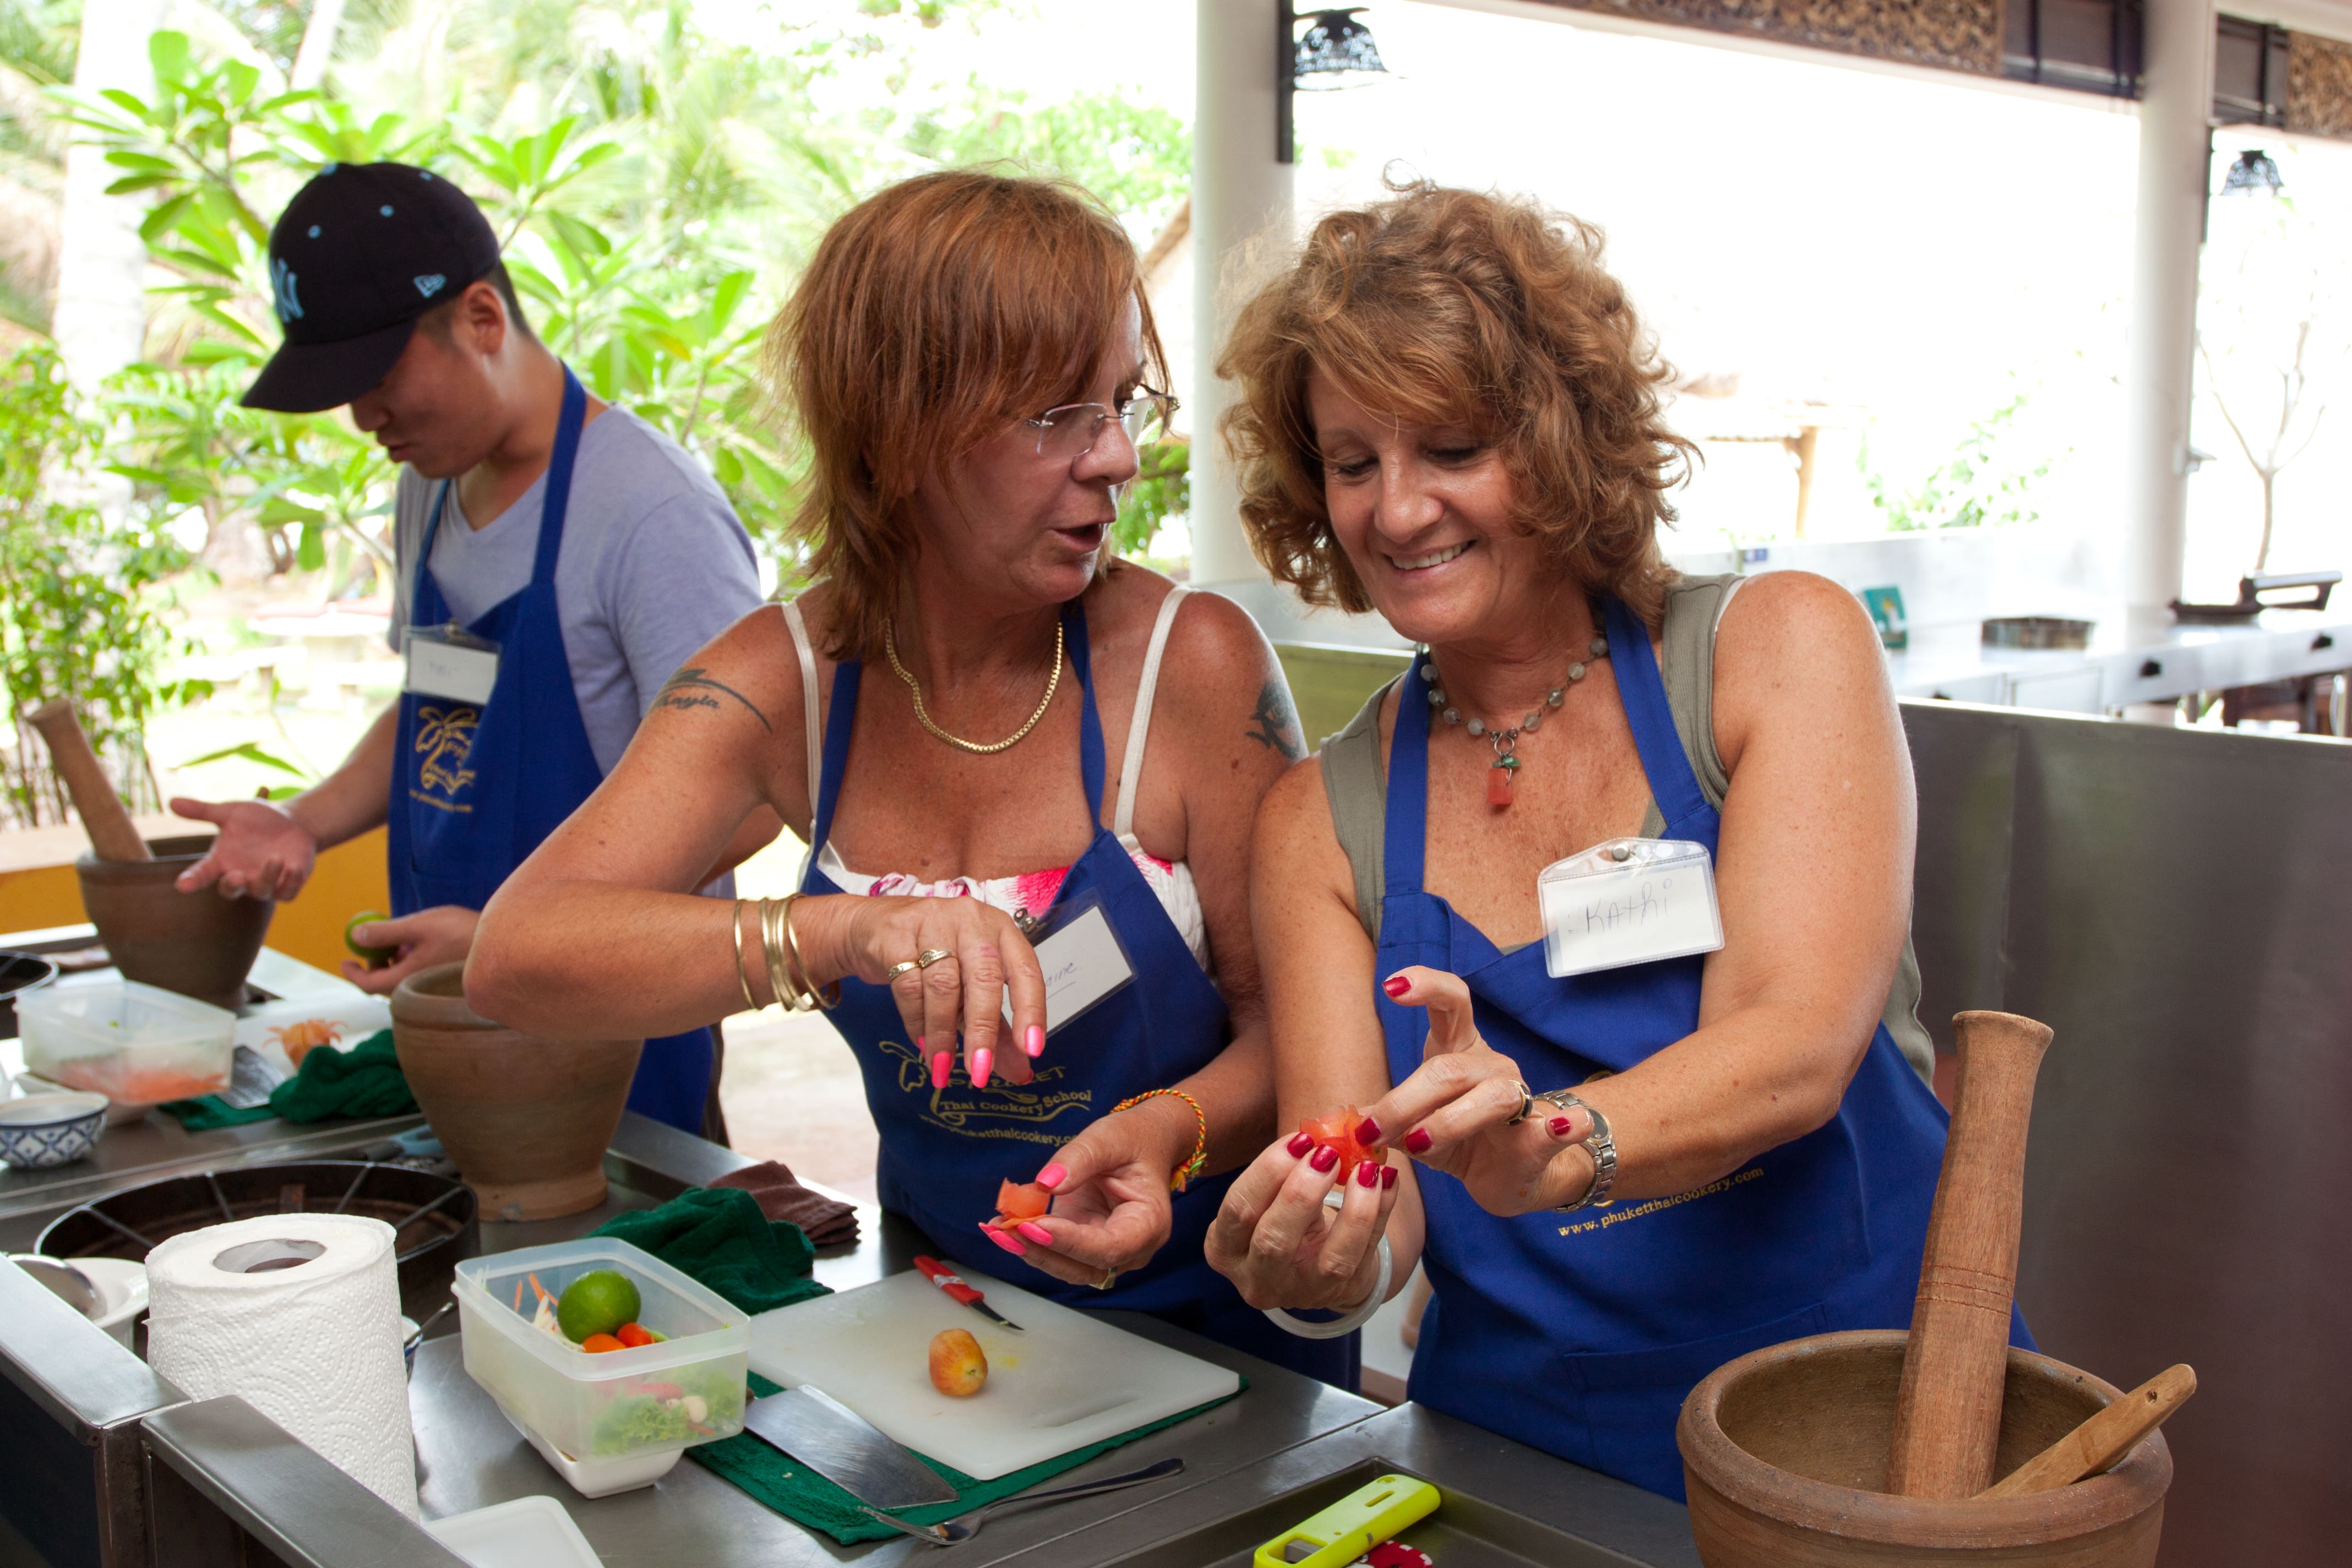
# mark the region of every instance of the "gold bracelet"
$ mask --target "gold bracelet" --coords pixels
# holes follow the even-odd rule
[[[805,894],[796,889],[780,900],[780,922],[782,928],[795,983],[808,998],[812,1007],[828,1009],[837,1005],[840,998],[840,985],[837,980],[826,988],[821,989],[813,982],[797,944],[797,939],[791,923],[792,905]]]
[[[1195,1150],[1188,1162],[1172,1173],[1170,1182],[1171,1192],[1184,1192],[1190,1180],[1198,1176],[1205,1166],[1207,1132],[1205,1113],[1198,1100],[1184,1091],[1171,1087],[1152,1089],[1121,1101],[1113,1107],[1110,1114],[1116,1114],[1157,1096],[1171,1096],[1183,1100],[1192,1109],[1196,1120],[1197,1134]]]
[[[749,982],[743,942],[742,918],[745,900],[738,898],[734,902],[731,919],[738,975],[748,1011],[757,1012],[761,1009],[753,996]]]
[[[812,1003],[793,983],[788,971],[782,925],[782,908],[778,900],[761,900],[761,904],[764,952],[772,991],[780,1003],[794,1012],[807,1011]]]

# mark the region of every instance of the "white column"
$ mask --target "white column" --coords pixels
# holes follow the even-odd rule
[[[2125,389],[2124,559],[2126,600],[2132,610],[2160,610],[2179,594],[2184,553],[2189,428],[2201,227],[2209,170],[2214,6],[2211,0],[2147,0],[2132,298]]]
[[[1203,584],[1264,579],[1241,528],[1234,473],[1216,433],[1218,417],[1232,400],[1232,387],[1216,377],[1213,367],[1236,305],[1226,274],[1244,247],[1271,229],[1287,237],[1292,216],[1292,168],[1276,159],[1277,29],[1288,5],[1282,0],[1198,0],[1196,85],[1192,217],[1194,375],[1189,426],[1192,434],[1190,517],[1192,582]]]
[[[71,380],[85,392],[142,354],[148,313],[144,292],[147,255],[138,230],[148,208],[143,196],[108,196],[105,187],[124,172],[104,162],[104,150],[79,132],[68,150],[62,205],[58,294],[52,318],[52,334]],[[155,91],[148,51],[150,37],[163,17],[164,0],[85,0],[74,85],[87,93],[119,88],[148,99]]]

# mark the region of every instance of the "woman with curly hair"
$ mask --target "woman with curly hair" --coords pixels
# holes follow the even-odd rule
[[[999,1270],[1022,1258],[1021,1283],[1066,1301],[1144,1311],[1339,1384],[1354,1383],[1354,1343],[1309,1344],[1281,1334],[1203,1262],[1202,1238],[1228,1182],[1273,1131],[1270,1048],[1250,935],[1245,858],[1256,805],[1304,745],[1274,652],[1243,610],[1109,554],[1117,492],[1167,426],[1166,370],[1132,247],[1115,219],[1082,193],[1055,183],[953,170],[906,181],[866,199],[828,230],[769,338],[773,365],[806,437],[813,468],[799,524],[817,582],[792,601],[748,615],[677,673],[606,784],[507,882],[485,916],[467,992],[489,1016],[551,1035],[658,1034],[773,1001],[824,1005],[857,1058],[879,1133],[878,1194],[956,1263]],[[753,910],[687,895],[740,822],[766,806],[813,847],[798,892]],[[1040,1185],[1003,1205],[1003,1181]]]
[[[1870,620],[1843,589],[1796,571],[1742,580],[1679,576],[1662,563],[1656,534],[1685,447],[1663,422],[1658,390],[1667,377],[1589,226],[1492,195],[1420,186],[1318,224],[1298,262],[1245,306],[1220,367],[1243,391],[1225,428],[1242,467],[1243,514],[1262,560],[1310,602],[1378,612],[1422,650],[1410,668],[1269,794],[1255,827],[1252,904],[1273,1026],[1282,1125],[1355,1104],[1364,1120],[1273,1144],[1234,1183],[1207,1238],[1210,1259],[1279,1323],[1307,1329],[1283,1308],[1340,1310],[1318,1333],[1358,1323],[1423,1263],[1433,1285],[1410,1383],[1413,1399],[1674,1498],[1683,1493],[1673,1429],[1681,1400],[1714,1366],[1763,1345],[1822,1331],[1907,1324],[1944,1137],[1907,939],[1915,804],[1906,749]]]

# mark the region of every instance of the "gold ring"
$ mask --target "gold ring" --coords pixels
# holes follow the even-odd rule
[[[915,963],[917,967],[926,969],[935,963],[953,957],[950,951],[929,948],[919,951]]]
[[[919,963],[916,960],[900,961],[886,970],[883,983],[887,985],[892,983],[902,974],[920,968]]]
[[[1520,1104],[1517,1111],[1506,1121],[1505,1126],[1516,1126],[1525,1121],[1533,1111],[1535,1098],[1524,1082],[1515,1080],[1513,1086],[1517,1088],[1521,1097]]]
[[[1094,1283],[1093,1288],[1099,1291],[1110,1289],[1119,1271],[1115,1268],[1107,1268],[1103,1279]]]

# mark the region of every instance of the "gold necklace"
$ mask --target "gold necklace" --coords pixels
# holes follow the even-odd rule
[[[909,687],[917,720],[929,734],[966,752],[978,754],[991,754],[1003,752],[1026,737],[1042,719],[1054,698],[1063,668],[1065,629],[1057,618],[1055,665],[1045,691],[1034,710],[1015,732],[1002,741],[986,744],[971,742],[947,731],[930,718],[925,709],[921,688],[916,677],[902,665],[895,647],[895,628],[886,623],[886,652],[890,668]]]

